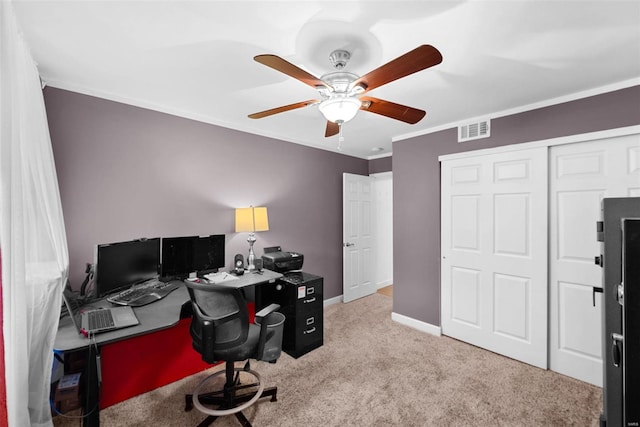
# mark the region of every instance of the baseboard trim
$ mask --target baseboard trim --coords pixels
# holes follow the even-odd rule
[[[378,290],[385,287],[389,286],[393,284],[393,280],[392,279],[388,279],[390,280],[387,280],[377,283],[377,288]]]
[[[425,332],[437,336],[441,336],[441,327],[437,326],[424,322],[393,312],[392,312],[391,316],[392,320],[404,325],[420,331]]]
[[[335,297],[334,297],[323,301],[323,307],[325,307],[342,302],[342,295],[340,295]]]

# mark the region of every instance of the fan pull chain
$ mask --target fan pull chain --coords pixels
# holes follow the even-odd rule
[[[338,144],[337,149],[340,151],[342,151],[342,142],[344,141],[344,137],[342,131],[342,127],[343,123],[342,121],[338,121],[339,130],[338,139]]]

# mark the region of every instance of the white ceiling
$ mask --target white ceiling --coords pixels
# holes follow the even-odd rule
[[[443,63],[372,90],[368,95],[428,111],[426,117],[414,126],[362,110],[345,126],[342,153],[363,158],[373,158],[390,153],[392,141],[460,124],[468,120],[541,105],[551,99],[564,100],[640,84],[640,1],[359,1],[339,2],[317,1],[193,1],[66,1],[14,1],[17,19],[46,84],[248,132],[333,151],[337,150],[338,137],[324,138],[325,121],[315,105],[256,120],[247,118],[248,114],[319,97],[315,89],[252,60],[255,55],[269,53],[281,57],[318,77],[332,70],[328,57],[332,49],[348,49],[353,56],[345,71],[362,75],[422,44],[431,44],[442,52]]]

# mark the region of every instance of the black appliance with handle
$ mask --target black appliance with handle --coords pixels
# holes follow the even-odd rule
[[[640,197],[629,197],[627,198],[605,198],[602,202],[602,221],[598,223],[598,236],[603,252],[595,261],[603,268],[603,294],[604,298],[603,321],[603,408],[600,418],[600,427],[640,426],[640,378]]]

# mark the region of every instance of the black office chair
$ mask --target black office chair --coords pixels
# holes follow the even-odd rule
[[[265,387],[258,373],[250,369],[249,358],[275,363],[280,355],[281,350],[284,315],[276,311],[280,306],[273,304],[256,313],[256,324],[250,324],[246,303],[240,290],[225,286],[185,281],[190,297],[193,311],[190,332],[194,349],[202,354],[202,360],[208,363],[226,362],[226,368],[211,375],[202,380],[192,394],[186,396],[186,411],[191,410],[193,406],[209,416],[198,426],[208,426],[220,416],[233,415],[246,427],[251,427],[251,422],[240,412],[264,397],[271,397],[272,402],[277,401],[277,387]],[[225,372],[226,381],[222,390],[205,393],[200,393],[205,384]],[[246,384],[240,382],[240,372],[247,372],[255,378],[255,382]],[[234,362],[247,360],[244,368],[236,368]]]

